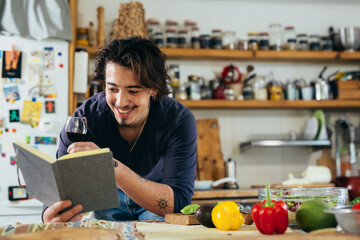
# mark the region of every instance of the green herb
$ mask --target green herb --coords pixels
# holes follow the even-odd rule
[[[180,211],[180,212],[184,214],[191,214],[195,213],[195,211],[201,206],[198,204],[191,204],[186,206]]]

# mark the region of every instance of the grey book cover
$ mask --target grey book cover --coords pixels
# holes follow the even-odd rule
[[[20,142],[13,143],[16,154],[18,166],[22,173],[28,193],[46,205],[49,206],[60,200],[71,200],[74,206],[79,203],[83,205],[83,212],[93,211],[117,207],[119,203],[111,150],[103,149],[93,151],[89,151],[66,155],[56,160],[34,148]]]

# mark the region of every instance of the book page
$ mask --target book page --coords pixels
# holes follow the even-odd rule
[[[19,141],[18,141],[14,143],[20,147],[20,149],[23,148],[28,151],[32,153],[42,159],[50,163],[52,163],[56,161],[53,158],[46,154],[24,143]]]
[[[84,151],[68,154],[61,157],[56,160],[59,160],[69,159],[73,158],[85,156],[94,155],[102,153],[110,152],[110,149],[108,148],[101,148],[103,149],[98,149],[94,150]]]

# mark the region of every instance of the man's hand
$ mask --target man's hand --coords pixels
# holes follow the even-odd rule
[[[91,142],[74,142],[68,147],[67,151],[68,153],[72,153],[84,151],[100,149],[95,143]]]
[[[43,215],[43,220],[45,223],[64,222],[76,221],[80,221],[84,214],[84,213],[79,214],[79,212],[81,212],[83,208],[81,204],[76,205],[70,209],[64,212],[60,213],[59,212],[71,206],[71,204],[72,204],[70,200],[63,200],[65,201],[60,201],[55,203],[51,206],[46,209]]]

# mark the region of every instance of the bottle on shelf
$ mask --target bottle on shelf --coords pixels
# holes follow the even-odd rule
[[[222,49],[222,33],[221,29],[214,29],[212,30],[211,39],[211,48],[214,49]]]
[[[270,49],[278,51],[282,50],[283,40],[283,36],[282,25],[278,23],[274,23],[269,25],[269,35]]]
[[[249,40],[248,42],[250,51],[251,50],[258,50],[258,33],[256,32],[249,32],[248,35]]]
[[[285,39],[283,47],[284,50],[295,50],[297,49],[296,42],[296,35],[295,30],[293,26],[286,26],[284,30],[284,37]]]
[[[190,40],[191,44],[191,48],[196,49],[200,49],[201,45],[200,47],[200,34],[199,27],[195,26],[194,25],[191,29],[191,35],[190,33],[191,37]]]
[[[180,48],[187,48],[188,46],[188,30],[184,29],[180,29],[182,30],[179,30],[177,38],[177,47]]]
[[[308,38],[307,34],[303,33],[297,35],[297,50],[301,51],[305,51],[309,50],[309,47]]]

